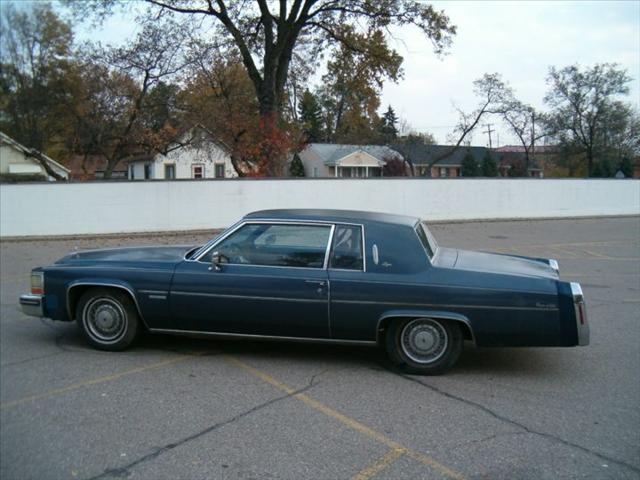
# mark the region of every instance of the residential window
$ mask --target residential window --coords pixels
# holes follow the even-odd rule
[[[337,225],[335,231],[330,262],[330,267],[336,269],[359,270],[363,270],[362,228],[359,226]]]
[[[224,178],[225,176],[225,164],[223,163],[216,163],[214,166],[214,172],[215,178]]]
[[[440,167],[439,170],[439,176],[442,178],[446,178],[447,176],[447,168],[445,167]]]
[[[204,178],[204,165],[200,164],[196,164],[192,165],[192,178],[196,179],[200,179]]]
[[[323,268],[331,227],[327,225],[294,225],[272,224],[246,224],[217,245],[212,247],[199,261],[210,262],[213,251],[219,252],[224,263],[285,267]]]
[[[319,173],[318,171],[318,167],[313,167],[313,177],[317,177],[319,176],[318,173]]]
[[[145,164],[144,165],[144,179],[150,179],[151,177],[151,164],[147,164],[149,163]]]
[[[131,180],[135,180],[135,165],[133,164],[129,164],[129,179]]]
[[[164,178],[167,179],[175,179],[175,164],[165,164],[164,167]]]

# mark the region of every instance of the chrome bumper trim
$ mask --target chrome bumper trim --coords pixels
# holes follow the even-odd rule
[[[42,295],[25,294],[20,296],[19,300],[23,313],[29,316],[44,317],[44,303]]]
[[[570,285],[573,298],[577,335],[578,346],[587,346],[590,342],[590,333],[584,297],[580,284],[575,282],[571,282]]]

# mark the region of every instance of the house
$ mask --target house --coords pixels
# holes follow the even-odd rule
[[[463,158],[469,151],[480,166],[487,150],[485,147],[460,147],[451,152],[453,147],[448,145],[426,145],[417,143],[415,144],[393,146],[402,152],[407,161],[413,166],[415,176],[423,176],[437,178],[449,178],[460,177]],[[436,160],[435,164],[431,165]]]
[[[45,168],[36,157],[47,163],[48,168],[64,179],[69,179],[70,170],[37,150],[29,148],[17,142],[4,133],[0,132],[0,177],[3,179],[9,179],[14,181],[27,180],[41,180],[56,181],[55,177],[49,174]]]
[[[223,142],[219,141],[205,128],[198,125],[181,134],[167,149],[167,154],[141,155],[128,161],[128,170],[127,179],[132,180],[163,179],[193,179],[216,178],[230,178],[238,176],[231,161],[230,150]]]
[[[369,145],[353,145],[331,144],[311,143],[298,155],[304,167],[306,177],[329,177],[356,178],[379,177],[383,176],[383,168],[390,159],[404,160],[402,156],[396,151],[387,146]]]
[[[103,155],[94,154],[92,155],[72,155],[67,163],[71,171],[70,178],[73,180],[98,180],[104,178],[104,173],[106,169],[108,161]],[[114,169],[111,174],[111,179],[115,180],[120,179],[126,179],[128,175],[127,165],[121,162]]]
[[[461,146],[452,151],[453,146],[447,145],[426,145],[417,143],[415,144],[394,146],[413,167],[415,175],[437,178],[453,178],[462,176],[462,165],[464,157],[469,153],[480,167],[488,152],[497,163],[499,171],[502,176],[507,176],[507,171],[518,162],[525,163],[525,155],[521,152],[503,152],[495,149],[491,150],[485,147],[473,146]],[[534,162],[530,160],[529,177],[542,177],[542,169]]]
[[[528,176],[535,178],[544,178],[543,169],[545,165],[552,164],[559,152],[559,148],[555,145],[540,145],[534,147],[529,153],[529,161]],[[505,174],[508,169],[513,167],[514,163],[522,162],[524,164],[526,161],[526,149],[521,145],[506,145],[492,150],[498,153],[497,157],[501,168],[501,174]]]

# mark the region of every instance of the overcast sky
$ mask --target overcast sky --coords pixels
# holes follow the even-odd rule
[[[390,103],[401,118],[407,121],[415,130],[434,134],[438,142],[444,143],[457,118],[452,102],[468,112],[477,104],[472,92],[472,82],[486,73],[498,72],[514,89],[518,98],[538,108],[545,108],[542,101],[547,88],[545,82],[549,65],[560,67],[576,63],[585,66],[603,62],[615,62],[626,68],[632,77],[630,101],[640,109],[640,5],[640,1],[604,2],[553,1],[543,2],[434,1],[434,7],[444,10],[458,30],[448,54],[440,58],[434,54],[430,43],[415,28],[394,29],[395,47],[404,58],[404,79],[396,84],[387,83],[382,94],[383,111]],[[85,27],[78,32],[79,39],[111,41],[132,36],[136,27],[129,18],[116,17],[110,20],[101,31]],[[494,123],[493,143],[508,144],[516,141],[497,120],[486,119]],[[471,139],[474,145],[488,145],[488,136],[477,130]]]
[[[640,96],[638,82],[640,75],[640,1],[615,2],[611,1],[601,2],[532,2],[436,1],[434,6],[445,11],[458,30],[448,56],[438,59],[428,47],[428,42],[416,31],[406,29],[396,34],[404,40],[396,46],[404,58],[405,79],[396,84],[386,84],[383,94],[383,103],[392,105],[416,130],[433,132],[439,142],[443,142],[458,118],[452,107],[452,101],[466,110],[472,110],[475,104],[471,83],[485,73],[498,72],[514,89],[518,98],[541,109],[546,88],[545,79],[550,65],[560,67],[576,63],[583,65],[605,62],[616,62],[627,69],[633,78],[629,100],[640,107]],[[515,141],[498,122],[494,121],[502,145]],[[475,131],[472,143],[476,145],[487,145],[488,135]]]

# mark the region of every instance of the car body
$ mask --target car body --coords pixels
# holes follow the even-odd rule
[[[560,280],[557,262],[552,260],[459,250],[439,246],[424,222],[414,217],[366,212],[331,210],[268,210],[250,213],[206,244],[199,246],[130,247],[74,252],[49,266],[32,270],[32,293],[19,298],[25,314],[65,321],[77,320],[88,341],[100,349],[117,350],[128,347],[142,328],[155,333],[258,338],[383,345],[393,361],[407,371],[426,374],[439,373],[451,367],[460,354],[465,338],[478,346],[573,346],[589,344],[589,331],[581,285]]]

